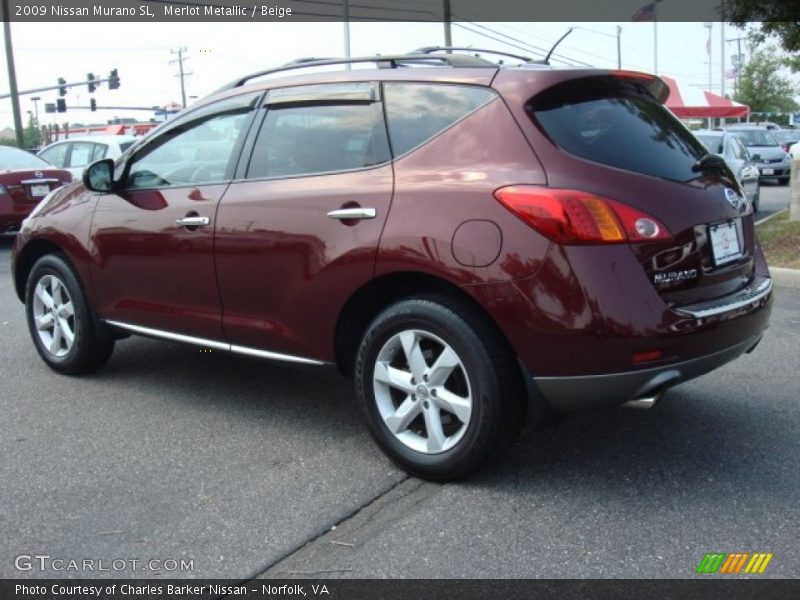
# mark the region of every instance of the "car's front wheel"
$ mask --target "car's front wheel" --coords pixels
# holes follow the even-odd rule
[[[389,457],[410,473],[433,480],[449,480],[464,477],[509,447],[516,438],[523,421],[523,406],[519,372],[507,346],[499,335],[473,307],[439,298],[416,298],[399,302],[389,307],[373,321],[363,339],[356,365],[356,386],[372,435]]]
[[[783,186],[788,185],[789,181],[790,181],[790,177],[782,177],[778,179],[779,185]]]
[[[94,371],[107,362],[114,348],[114,340],[103,339],[96,335],[88,301],[74,272],[62,256],[52,253],[39,259],[32,269],[27,282],[25,299],[28,327],[36,349],[45,362],[56,371],[68,374],[76,374]]]

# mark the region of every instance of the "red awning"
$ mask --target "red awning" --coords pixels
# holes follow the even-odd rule
[[[678,118],[734,118],[747,117],[750,111],[749,107],[718,95],[685,85],[681,85],[675,80],[665,76],[660,77],[668,85],[670,92],[665,104]]]

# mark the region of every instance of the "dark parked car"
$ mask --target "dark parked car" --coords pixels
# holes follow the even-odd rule
[[[67,374],[91,372],[107,361],[117,340],[130,332],[275,360],[317,365],[334,364],[354,380],[358,399],[374,439],[391,458],[410,472],[436,480],[462,477],[512,444],[525,419],[543,419],[550,409],[565,411],[624,404],[651,405],[664,390],[725,364],[755,347],[767,326],[773,285],[755,236],[752,210],[733,177],[662,104],[669,88],[655,76],[627,71],[556,69],[540,65],[500,66],[471,55],[436,53],[351,59],[381,67],[277,77],[275,70],[240,79],[165,124],[115,162],[106,159],[89,166],[82,182],[53,193],[28,221],[13,247],[13,274],[35,346],[48,366]],[[342,61],[303,62],[316,68]]]
[[[692,132],[711,153],[721,156],[736,178],[740,185],[742,190],[747,198],[752,204],[754,213],[758,211],[760,194],[759,170],[753,161],[747,149],[743,144],[736,133],[716,130],[701,130]]]
[[[22,222],[29,214],[40,200],[54,189],[72,181],[70,172],[53,168],[50,164],[28,152],[14,147],[0,146],[0,233],[18,230]]]
[[[780,185],[788,184],[790,177],[790,157],[777,140],[773,131],[755,127],[739,126],[731,126],[726,130],[736,133],[748,149],[753,160],[759,168],[761,179],[777,180]]]

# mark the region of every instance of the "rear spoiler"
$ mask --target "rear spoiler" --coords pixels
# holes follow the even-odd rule
[[[666,82],[657,76],[648,73],[628,70],[615,70],[610,72],[611,76],[619,79],[636,80],[643,84],[651,95],[661,104],[665,103],[669,95],[670,91]]]

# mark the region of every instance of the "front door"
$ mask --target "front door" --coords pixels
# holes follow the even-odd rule
[[[222,342],[221,308],[214,265],[214,231],[217,206],[229,184],[246,130],[249,125],[256,96],[249,94],[228,99],[192,111],[177,119],[142,146],[128,159],[118,165],[119,191],[99,197],[91,230],[91,245],[94,258],[92,276],[100,316],[110,321]]]

